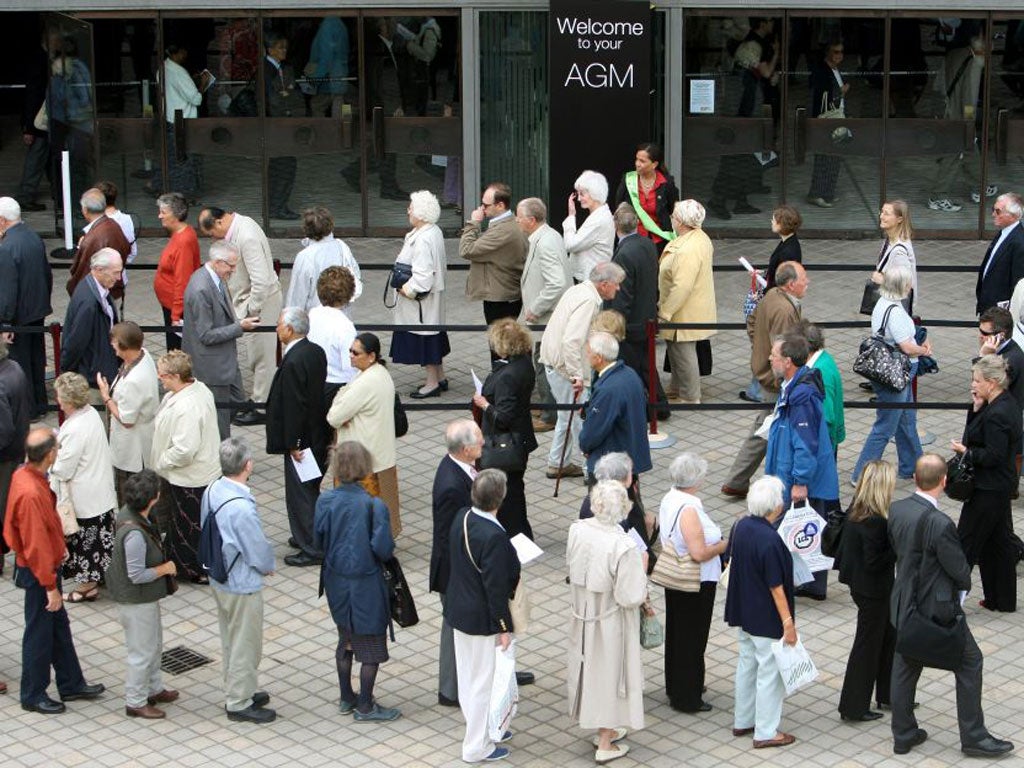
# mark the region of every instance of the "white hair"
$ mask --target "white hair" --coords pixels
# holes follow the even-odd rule
[[[240,257],[239,249],[231,243],[224,240],[216,240],[210,244],[208,252],[208,261],[212,263],[217,261],[226,262],[233,256]]]
[[[601,282],[613,282],[617,284],[621,284],[625,278],[625,271],[621,266],[613,262],[600,262],[594,266],[588,278],[594,284]]]
[[[673,209],[672,217],[676,219],[680,224],[692,228],[701,228],[703,222],[706,216],[706,212],[704,206],[698,201],[691,199],[686,199],[676,203]]]
[[[0,197],[0,218],[10,222],[16,222],[21,220],[21,209],[19,204],[13,197]]]
[[[633,463],[627,452],[612,452],[604,455],[595,463],[593,475],[597,481],[610,480],[622,483],[626,481],[632,471]]]
[[[115,262],[120,269],[121,263],[121,256],[119,252],[113,248],[109,247],[99,249],[90,258],[90,270],[101,269],[105,269],[114,266]]]
[[[307,312],[304,308],[295,306],[284,307],[281,313],[280,319],[283,324],[290,327],[294,333],[300,336],[306,336],[309,331],[309,317]]]
[[[411,215],[419,220],[434,224],[439,220],[441,211],[439,202],[434,194],[426,190],[421,190],[410,193],[411,209]]]
[[[708,467],[708,462],[696,453],[690,452],[684,452],[673,460],[669,468],[669,476],[674,487],[681,489],[694,487],[705,477]]]
[[[607,180],[603,174],[590,170],[584,170],[575,181],[574,188],[579,192],[585,192],[598,203],[602,204],[607,201],[609,189]]]
[[[630,508],[630,504],[626,490],[620,482],[612,480],[602,480],[595,485],[590,493],[591,509],[595,518],[601,522],[612,525],[617,524],[626,517]]]
[[[747,505],[748,511],[751,515],[764,518],[771,514],[783,504],[783,482],[775,476],[765,475],[757,480],[750,486],[747,496]]]
[[[617,341],[611,334],[604,331],[594,331],[588,336],[587,343],[591,352],[599,356],[604,360],[609,362],[613,362],[617,360],[619,355],[619,345]]]
[[[886,270],[883,274],[883,280],[879,292],[882,297],[894,301],[899,301],[908,296],[912,288],[913,282],[912,272],[907,265],[896,265]]]

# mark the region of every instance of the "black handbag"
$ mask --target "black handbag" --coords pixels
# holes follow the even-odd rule
[[[484,443],[479,462],[480,469],[498,469],[508,472],[520,472],[526,469],[527,455],[520,437],[514,433],[496,433],[484,436]]]
[[[910,383],[911,377],[910,371],[911,367],[909,356],[899,349],[887,343],[884,338],[884,334],[889,315],[895,307],[895,304],[886,309],[879,331],[861,342],[858,356],[853,365],[853,371],[875,383],[895,391],[901,391]]]
[[[388,594],[392,621],[405,629],[415,625],[420,621],[412,594],[401,567],[397,558],[393,557],[382,563],[383,572]]]
[[[402,437],[407,434],[409,428],[409,424],[407,415],[398,393],[396,391],[394,401],[394,412],[395,434],[396,438]]]
[[[865,284],[860,306],[859,310],[859,314],[868,316],[872,315],[874,307],[877,303],[880,297],[880,286],[869,279]]]
[[[411,279],[413,272],[411,264],[402,262],[397,262],[392,266],[388,281],[384,288],[383,302],[386,308],[391,309],[397,305],[398,299],[397,293]],[[425,291],[423,292],[417,292],[413,300],[419,302],[431,292]],[[394,302],[389,304],[387,298],[389,289],[393,289],[396,292]],[[422,325],[423,322],[423,313],[422,304],[418,304],[419,314],[419,320]]]
[[[945,492],[952,499],[965,502],[972,496],[974,488],[974,474],[973,463],[970,457],[970,451],[968,450],[963,453],[955,455],[947,461],[947,478]]]
[[[828,516],[826,525],[822,532],[821,539],[821,553],[828,557],[836,558],[838,553],[843,527],[846,521],[847,513],[841,510],[833,510]]]

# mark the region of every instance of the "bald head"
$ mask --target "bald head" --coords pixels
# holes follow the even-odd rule
[[[44,472],[54,462],[57,445],[56,436],[51,428],[45,427],[36,427],[30,430],[26,438],[25,446],[26,460]]]
[[[938,496],[944,487],[947,470],[946,458],[934,453],[925,453],[917,460],[914,473],[915,483],[918,489],[923,492]]]
[[[445,442],[449,455],[467,464],[471,464],[479,458],[482,449],[483,435],[478,425],[471,419],[459,419],[448,424],[445,431]]]

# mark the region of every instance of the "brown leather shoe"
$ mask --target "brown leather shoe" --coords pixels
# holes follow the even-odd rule
[[[721,493],[727,496],[739,499],[745,499],[747,495],[747,490],[743,490],[735,489],[727,485],[723,485],[721,488]]]
[[[756,730],[752,727],[748,727],[746,728],[733,728],[732,731],[733,736],[740,737],[751,734]]]
[[[177,690],[164,689],[158,693],[148,696],[148,703],[152,705],[160,703],[170,703],[175,701],[179,698],[180,694]]]
[[[140,707],[126,707],[125,712],[128,717],[134,717],[146,719],[163,719],[167,715],[164,711],[148,704],[146,706]]]
[[[573,477],[582,477],[584,473],[582,468],[572,463],[561,468],[561,470],[557,467],[549,466],[546,471],[546,477],[552,479],[560,477],[564,478]]]
[[[790,745],[795,742],[796,738],[794,735],[780,732],[773,738],[768,740],[753,740],[753,749],[759,749],[779,747],[784,747]]]
[[[532,420],[533,429],[535,433],[542,433],[550,431],[554,429],[554,424],[542,420],[535,417]]]

